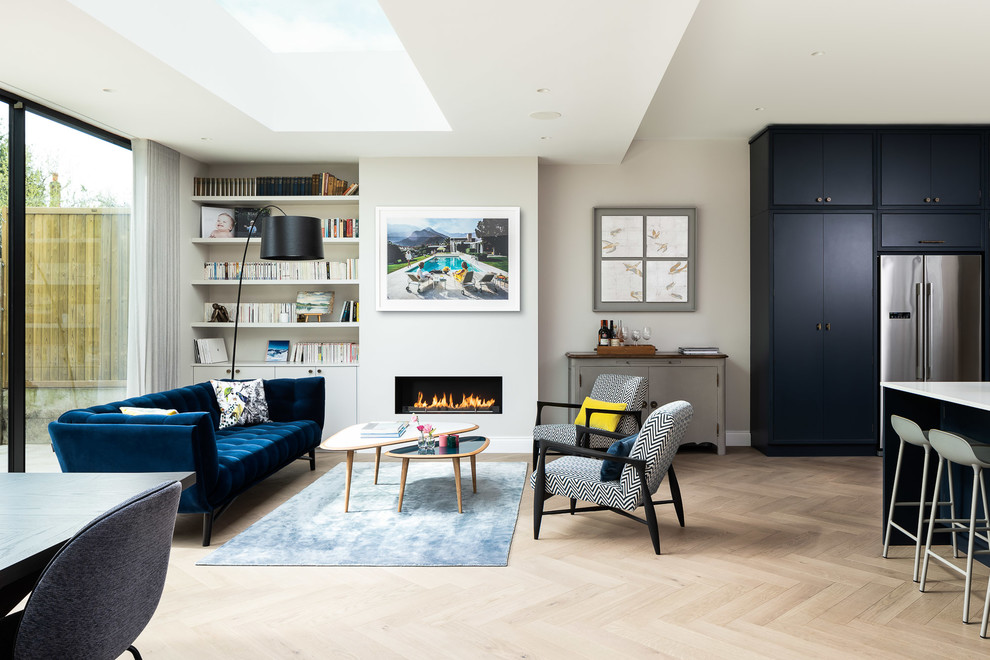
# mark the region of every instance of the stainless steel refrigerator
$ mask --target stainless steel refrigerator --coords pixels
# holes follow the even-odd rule
[[[880,259],[880,381],[981,381],[982,347],[982,263],[980,255],[883,255]]]

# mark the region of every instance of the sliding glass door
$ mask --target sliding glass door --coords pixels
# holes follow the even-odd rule
[[[126,387],[129,249],[133,181],[130,143],[38,106],[18,103],[10,113],[11,130],[3,132],[15,146],[11,153],[17,158],[20,143],[23,165],[10,168],[9,186],[16,194],[4,218],[2,235],[4,296],[3,303],[4,446],[7,450],[6,469],[34,471],[59,471],[46,426],[67,410],[123,398]]]

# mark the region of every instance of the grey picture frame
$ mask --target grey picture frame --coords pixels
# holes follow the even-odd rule
[[[697,211],[695,207],[595,207],[593,215],[593,312],[663,311],[695,311],[697,307],[697,290],[695,278],[697,256],[696,247]]]

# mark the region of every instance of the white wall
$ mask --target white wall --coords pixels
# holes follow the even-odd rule
[[[478,432],[492,438],[491,451],[529,451],[532,446],[532,427],[537,396],[539,296],[538,275],[544,271],[538,264],[538,171],[536,158],[369,158],[360,160],[360,213],[361,223],[360,270],[360,325],[361,351],[358,378],[358,419],[363,420],[394,419],[394,375],[503,375],[504,414],[485,416],[438,415],[441,421],[472,421],[482,425]],[[376,262],[375,209],[379,206],[520,206],[520,248],[521,312],[380,312],[375,309]]]
[[[567,351],[591,351],[594,347],[601,318],[621,319],[635,326],[651,325],[654,333],[650,342],[663,351],[683,345],[716,345],[727,355],[726,424],[729,444],[748,444],[749,416],[749,153],[746,141],[635,141],[620,166],[541,165],[539,195],[540,225],[540,274],[539,399],[567,401]],[[697,312],[653,312],[596,314],[592,310],[592,234],[593,208],[597,206],[685,206],[697,208]]]

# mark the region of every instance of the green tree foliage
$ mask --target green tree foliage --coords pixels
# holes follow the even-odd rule
[[[26,154],[26,207],[80,208],[99,207],[108,208],[127,206],[109,194],[92,192],[82,185],[75,186],[71,180],[60,179],[57,164],[48,159],[39,163],[29,149]],[[4,126],[0,125],[0,208],[8,209],[9,197],[8,183],[10,170],[9,157],[9,136]]]

